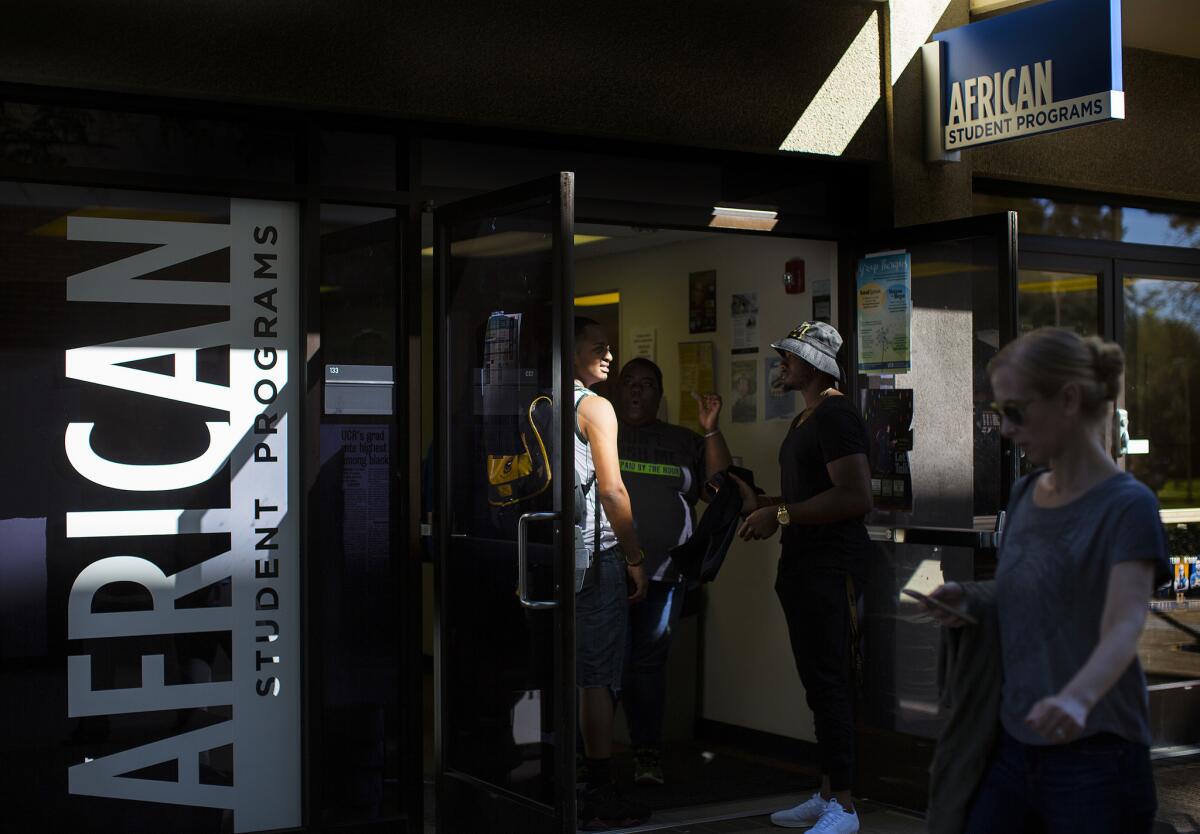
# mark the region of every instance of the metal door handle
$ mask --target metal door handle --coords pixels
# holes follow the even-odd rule
[[[519,519],[517,541],[518,551],[518,597],[522,606],[534,610],[544,610],[556,607],[558,603],[554,600],[530,600],[527,596],[527,569],[528,565],[527,544],[527,526],[529,522],[556,521],[560,518],[559,513],[553,512],[535,512],[522,514]]]

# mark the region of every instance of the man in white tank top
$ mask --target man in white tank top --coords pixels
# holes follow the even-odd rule
[[[586,789],[579,802],[580,827],[589,830],[638,825],[649,816],[648,810],[620,795],[612,782],[611,756],[615,698],[620,689],[628,627],[628,606],[645,598],[648,581],[642,564],[644,557],[635,532],[630,498],[621,478],[618,445],[618,423],[612,404],[586,389],[608,378],[612,357],[604,330],[591,319],[575,319],[575,463],[577,476],[584,485],[596,476],[588,492],[585,542],[597,549],[576,600],[576,660],[580,707],[579,721],[587,768]]]

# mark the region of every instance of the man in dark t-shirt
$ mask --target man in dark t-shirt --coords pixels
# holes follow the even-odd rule
[[[663,393],[661,369],[647,358],[634,358],[620,372],[617,389],[618,441],[622,479],[630,495],[635,525],[645,557],[645,572],[650,580],[646,600],[629,609],[629,635],[622,695],[635,755],[635,781],[641,784],[662,784],[661,735],[665,698],[665,669],[672,631],[681,613],[686,584],[668,555],[670,548],[689,540],[695,528],[695,504],[706,496],[705,480],[730,466],[730,453],[717,423],[723,402],[717,394],[696,395],[702,434],[657,419]]]
[[[810,827],[832,834],[854,834],[860,828],[852,797],[855,741],[852,696],[854,659],[857,655],[857,586],[873,550],[863,520],[872,505],[867,433],[864,422],[853,405],[836,387],[842,376],[836,357],[843,341],[833,326],[820,322],[803,322],[773,346],[781,355],[781,376],[784,387],[801,393],[807,408],[795,419],[780,449],[781,496],[756,496],[742,484],[743,510],[749,513],[738,534],[747,540],[768,538],[782,527],[782,551],[775,589],[785,614],[795,661],[813,716],[822,769],[821,789],[803,804],[772,814],[772,822],[783,827]]]

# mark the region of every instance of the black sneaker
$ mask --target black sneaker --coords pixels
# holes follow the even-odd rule
[[[650,816],[649,808],[622,795],[613,784],[593,788],[584,792],[579,800],[579,829],[586,831],[602,831],[639,825],[645,822]]]

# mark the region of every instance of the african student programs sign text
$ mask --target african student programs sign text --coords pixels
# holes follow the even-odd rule
[[[181,727],[156,740],[73,764],[67,776],[70,794],[231,810],[235,832],[296,827],[301,823],[300,758],[300,572],[296,510],[298,506],[299,226],[294,204],[231,199],[227,224],[102,217],[68,217],[68,240],[144,246],[144,250],[67,278],[68,302],[98,302],[133,323],[147,320],[124,313],[133,305],[159,311],[176,304],[207,310],[207,323],[178,329],[165,322],[160,332],[131,332],[121,340],[66,349],[65,376],[80,383],[122,390],[130,399],[123,421],[108,421],[97,434],[144,431],[140,424],[156,399],[200,406],[209,443],[200,454],[162,463],[134,463],[107,458],[104,444],[93,439],[96,422],[72,421],[65,426],[64,451],[73,470],[109,495],[106,509],[66,512],[66,538],[103,540],[103,554],[74,577],[67,608],[68,637],[84,650],[67,656],[69,717],[75,718],[172,710],[216,710],[229,717],[193,730]],[[230,634],[231,679],[182,683],[167,681],[163,654],[143,654],[139,686],[93,688],[93,653],[112,641],[216,631]],[[146,537],[210,536],[229,542],[226,549],[199,562],[168,572],[136,547]],[[216,506],[147,509],[147,494],[191,490],[215,479],[221,480]],[[97,611],[94,600],[112,582],[139,585],[150,603],[141,610]],[[162,271],[205,256],[228,257],[228,274],[209,280],[167,280]],[[228,785],[203,780],[199,767],[207,751],[232,747],[233,777]],[[198,374],[198,352],[227,352],[228,380],[211,381]],[[229,586],[228,604],[205,607],[186,605],[184,598],[222,582]],[[176,779],[135,778],[138,770],[173,761]],[[173,373],[146,370],[146,361],[172,359]]]
[[[927,131],[934,141],[929,154],[956,150],[1124,117],[1124,100],[1121,57],[1121,12],[1119,0],[1051,0],[1045,3],[939,33],[924,47],[923,62],[926,75]]]

